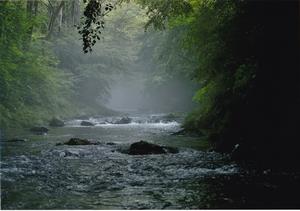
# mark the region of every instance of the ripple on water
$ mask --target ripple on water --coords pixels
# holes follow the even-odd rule
[[[200,182],[206,179],[219,175],[237,174],[238,169],[235,165],[229,162],[226,156],[212,152],[205,152],[181,148],[178,154],[170,154],[139,156],[133,156],[122,153],[120,149],[125,149],[129,147],[129,143],[122,143],[121,136],[117,136],[113,133],[109,137],[115,137],[117,145],[107,145],[103,143],[96,146],[54,146],[50,148],[43,148],[40,153],[33,155],[7,156],[1,164],[1,178],[3,194],[1,196],[3,208],[18,209],[16,208],[49,209],[142,209],[166,209],[197,208],[200,199],[194,196],[209,194],[209,187]],[[161,123],[134,123],[124,125],[105,125],[100,127],[115,127],[132,128],[142,127],[146,132],[150,127],[171,131],[180,126],[177,122]],[[74,120],[70,126],[79,124],[81,120]],[[151,130],[151,132],[160,132],[160,130]],[[201,194],[197,193],[201,188]],[[132,129],[133,132],[140,131]]]
[[[8,163],[14,163],[14,168],[6,169],[2,169],[3,174],[12,178],[19,178],[23,175],[23,182],[19,184],[18,190],[26,189],[26,186],[34,184],[39,188],[37,194],[45,195],[50,194],[50,198],[55,199],[63,196],[60,194],[66,193],[74,198],[82,198],[76,201],[86,208],[92,205],[96,208],[108,207],[115,208],[133,208],[137,209],[144,208],[181,208],[178,201],[194,191],[183,184],[208,177],[221,174],[232,174],[237,172],[236,165],[223,165],[223,161],[226,157],[216,153],[209,153],[193,150],[182,150],[177,154],[152,155],[142,156],[132,156],[118,152],[110,153],[117,146],[104,145],[100,147],[74,147],[51,150],[44,151],[41,156],[21,157],[12,158]],[[71,208],[69,197],[61,207]],[[89,201],[93,199],[93,203],[84,206],[83,199]],[[4,190],[10,186],[4,183]],[[6,180],[8,184],[14,180]],[[27,176],[31,173],[31,177]]]

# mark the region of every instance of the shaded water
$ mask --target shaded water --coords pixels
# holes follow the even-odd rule
[[[299,179],[298,175],[290,175],[284,180],[287,184],[280,183],[283,188],[278,188],[278,180],[282,181],[283,177],[269,176],[256,176],[246,173],[235,164],[230,161],[227,156],[212,152],[201,151],[201,139],[193,137],[171,136],[170,134],[180,129],[180,124],[176,121],[158,121],[151,116],[134,116],[131,124],[112,124],[113,118],[90,118],[89,120],[98,124],[94,127],[80,127],[81,120],[75,120],[68,122],[66,127],[60,128],[50,128],[50,132],[46,136],[35,135],[22,131],[7,134],[7,139],[16,137],[29,139],[25,142],[1,142],[1,200],[3,209],[180,209],[242,207],[293,207],[299,205],[296,195],[292,194],[288,199],[282,199],[281,194],[291,193],[290,185]],[[179,148],[179,154],[173,154],[134,156],[122,153],[130,144],[140,140],[144,140],[155,143]],[[66,141],[72,137],[86,138],[100,141],[101,145],[77,146],[58,146],[54,144]],[[270,198],[263,194],[272,194]],[[300,186],[291,185],[296,188]]]

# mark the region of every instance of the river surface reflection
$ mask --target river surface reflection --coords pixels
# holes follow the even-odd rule
[[[228,156],[213,152],[206,152],[199,150],[201,139],[196,137],[174,136],[169,134],[180,130],[180,123],[176,121],[153,121],[153,116],[133,116],[133,122],[126,124],[113,124],[109,118],[92,118],[88,120],[96,123],[95,127],[86,127],[80,126],[81,120],[70,120],[64,128],[51,128],[48,134],[43,136],[31,134],[25,131],[15,131],[7,132],[1,143],[1,202],[2,209],[177,209],[267,207],[294,207],[299,205],[296,195],[292,194],[297,185],[288,186],[299,179],[297,174],[292,180],[290,175],[283,180],[283,176],[265,175],[255,176],[245,172],[234,163],[229,160]],[[122,153],[130,144],[139,140],[143,140],[155,143],[179,148],[179,153],[175,154],[151,155],[144,155],[134,156]],[[99,141],[101,145],[75,146],[56,146],[56,143],[63,142],[73,137],[86,138]],[[5,140],[16,137],[29,139],[25,142],[9,142]],[[281,197],[286,191],[289,195],[289,199]]]

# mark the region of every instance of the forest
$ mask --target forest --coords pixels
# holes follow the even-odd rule
[[[186,209],[219,208],[300,208],[298,199],[300,174],[299,164],[300,156],[299,130],[300,109],[300,2],[296,0],[253,1],[249,0],[39,0],[16,1],[12,0],[1,0],[0,5],[0,117],[1,161],[1,208],[6,209]],[[61,198],[61,193],[71,191],[70,195]],[[166,188],[176,180],[173,189]],[[244,193],[238,193],[238,189],[245,189]],[[33,188],[41,187],[43,192]]]

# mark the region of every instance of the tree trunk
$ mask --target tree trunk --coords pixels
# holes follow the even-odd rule
[[[80,0],[74,0],[73,3],[73,15],[72,13],[73,18],[72,16],[73,21],[73,25],[75,25],[79,24],[80,16]]]
[[[59,10],[58,17],[58,30],[60,33],[62,25],[63,13],[63,8],[62,6]]]
[[[26,4],[27,12],[27,17],[29,17],[29,19],[32,15],[33,5],[34,5],[32,0],[27,0],[27,6]]]
[[[27,0],[27,4],[26,6],[27,12],[26,10],[27,14],[27,17],[30,22],[32,22],[32,20],[35,16],[36,17],[38,10],[38,1],[36,0]],[[34,28],[33,24],[31,24],[28,30],[28,35],[25,41],[26,44],[25,44],[28,48],[28,46],[31,41],[33,32],[33,28]]]
[[[74,25],[77,24],[75,25],[79,24],[80,16],[80,4],[79,0],[75,0],[74,3],[74,12],[73,21]]]
[[[49,39],[50,39],[52,35],[54,30],[54,26],[56,18],[58,17],[60,12],[62,9],[64,5],[64,1],[61,1],[59,5],[56,9],[57,10],[53,9],[52,8],[50,20],[48,28],[48,34],[46,38]]]
[[[37,16],[38,10],[38,1],[36,0],[34,2],[34,15]]]

